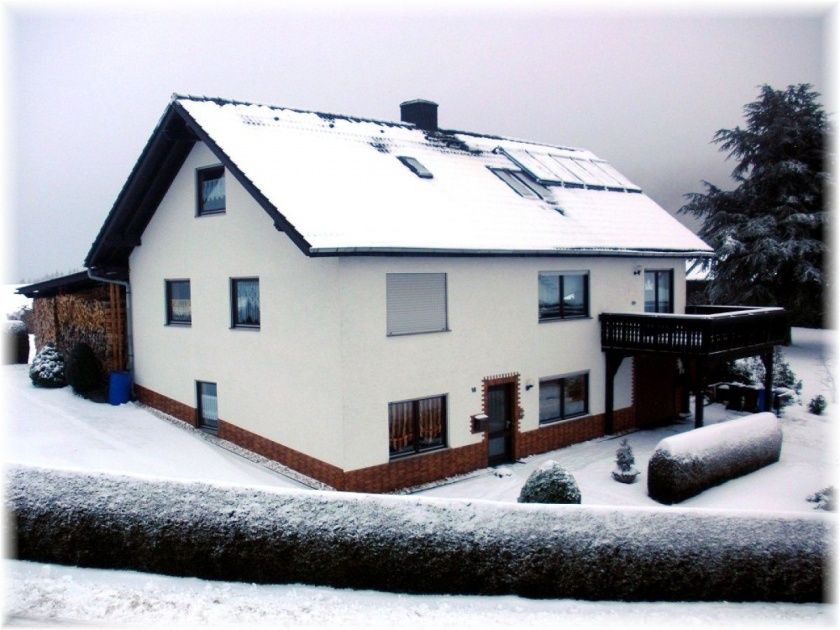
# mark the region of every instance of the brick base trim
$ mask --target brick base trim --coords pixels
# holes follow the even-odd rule
[[[516,456],[520,458],[553,450],[599,437],[605,435],[605,414],[598,414],[579,419],[562,421],[519,434],[518,445]],[[614,428],[616,432],[626,430],[635,427],[635,411],[632,406],[614,411]]]
[[[384,464],[348,471],[293,449],[220,419],[218,433],[219,437],[284,465],[339,490],[365,492],[387,492],[426,483],[488,467],[487,437],[478,443],[456,448],[449,448],[396,460]],[[576,420],[567,421],[516,434],[515,456],[519,458],[552,450],[604,435],[604,415],[600,414]],[[135,384],[135,391],[139,401],[187,423],[191,426],[197,426],[197,409]],[[630,407],[614,411],[615,431],[622,431],[635,427],[635,408]]]
[[[197,409],[184,404],[139,385],[135,383],[134,388],[138,401],[185,422],[194,427],[198,426],[197,417]]]

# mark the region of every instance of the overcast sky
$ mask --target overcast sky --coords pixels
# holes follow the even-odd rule
[[[684,193],[700,191],[703,178],[728,188],[732,166],[710,141],[716,130],[742,124],[742,106],[756,98],[760,84],[779,88],[805,82],[826,93],[827,5],[805,5],[725,12],[719,6],[667,13],[653,6],[623,13],[601,9],[592,13],[572,13],[566,5],[532,4],[512,10],[461,7],[453,11],[433,2],[430,9],[389,9],[387,5],[329,4],[316,11],[301,8],[271,9],[242,0],[234,4],[190,3],[176,13],[162,7],[116,11],[105,5],[6,4],[8,85],[5,105],[11,142],[7,145],[8,195],[6,233],[9,243],[4,282],[32,281],[46,274],[78,268],[173,92],[215,96],[398,121],[400,101],[419,97],[438,101],[440,126],[586,148],[615,165],[670,212],[682,206]],[[833,113],[827,93],[822,104]]]

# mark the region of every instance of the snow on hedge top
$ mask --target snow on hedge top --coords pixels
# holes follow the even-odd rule
[[[522,170],[504,154],[527,150],[597,160],[591,152],[461,132],[427,132],[408,124],[366,120],[259,105],[180,97],[174,99],[310,244],[314,253],[380,250],[463,250],[489,253],[575,251],[593,253],[662,251],[680,253],[711,252],[711,248],[643,193],[549,186],[556,203],[521,197],[488,168]],[[415,157],[434,177],[421,179],[397,157]]]
[[[781,429],[779,419],[772,412],[762,412],[727,421],[693,430],[666,438],[660,441],[655,450],[665,453],[677,458],[700,456],[706,453],[716,451],[723,445],[730,449],[742,444],[748,444],[769,435],[781,437]]]

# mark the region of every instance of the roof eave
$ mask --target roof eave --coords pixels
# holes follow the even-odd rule
[[[714,252],[707,250],[682,250],[635,248],[576,248],[545,250],[539,249],[524,250],[512,249],[439,248],[373,247],[313,247],[309,254],[314,257],[339,256],[393,256],[488,257],[502,256],[513,257],[576,257],[585,256],[608,257],[648,257],[671,258],[709,258],[714,256]]]

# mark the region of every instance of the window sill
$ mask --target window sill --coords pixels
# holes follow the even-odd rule
[[[191,322],[177,322],[173,321],[171,322],[167,322],[166,321],[165,326],[178,328],[190,328],[191,326]]]
[[[445,446],[441,446],[428,449],[422,451],[396,455],[389,456],[389,463],[410,459],[445,450],[446,450],[450,447]]]
[[[563,317],[558,317],[544,318],[538,319],[538,323],[546,323],[562,321],[590,320],[594,318],[590,315],[583,315],[585,316]]]
[[[198,218],[206,216],[212,216],[223,215],[227,212],[224,208],[223,210],[205,211],[197,212],[195,216]]]
[[[442,330],[422,331],[415,332],[395,333],[386,333],[386,337],[401,337],[417,335],[432,334],[440,333],[451,332],[451,329],[447,328]]]
[[[583,419],[592,416],[588,411],[582,413],[570,416],[563,418],[557,418],[539,422],[539,428],[546,427],[572,421],[577,420]]]
[[[238,324],[230,327],[230,330],[244,330],[259,331],[261,327],[258,325],[252,325]]]

